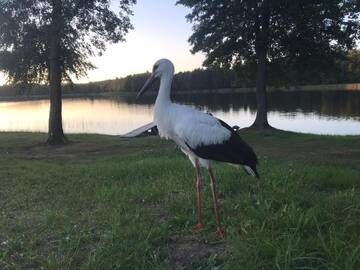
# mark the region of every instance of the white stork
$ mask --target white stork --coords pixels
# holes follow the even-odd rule
[[[217,239],[223,236],[220,219],[216,188],[216,181],[210,165],[211,160],[226,162],[242,166],[249,175],[259,177],[256,169],[257,161],[256,155],[251,147],[241,139],[239,135],[228,125],[223,121],[203,112],[194,109],[190,107],[173,103],[170,98],[171,85],[174,74],[174,67],[171,61],[165,59],[161,59],[156,62],[153,67],[152,74],[138,93],[137,98],[142,95],[157,78],[160,78],[160,88],[156,99],[154,111],[154,121],[157,126],[160,137],[173,140],[189,158],[195,168],[196,174],[196,183],[198,218],[198,223],[194,225],[194,229],[199,229],[203,228],[202,215],[202,197],[201,190],[202,182],[200,170],[200,166],[207,168],[210,176],[212,193],[217,226],[216,233]]]

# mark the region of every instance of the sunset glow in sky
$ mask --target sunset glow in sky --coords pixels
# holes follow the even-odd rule
[[[91,58],[92,63],[98,68],[88,72],[88,76],[82,78],[77,82],[83,82],[96,81],[121,77],[131,74],[142,73],[151,70],[153,63],[160,58],[168,58],[174,63],[176,72],[190,70],[200,67],[204,58],[201,54],[192,55],[190,52],[190,46],[187,41],[191,33],[191,24],[186,20],[185,15],[190,11],[179,5],[175,6],[176,0],[138,0],[134,8],[134,16],[131,18],[134,28],[126,37],[126,42],[122,43],[108,45],[107,49],[101,57],[97,57]],[[4,75],[0,73],[0,85],[5,83]],[[112,0],[112,5],[115,9],[119,1]]]

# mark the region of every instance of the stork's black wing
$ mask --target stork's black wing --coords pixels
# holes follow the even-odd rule
[[[201,158],[205,159],[225,162],[242,165],[249,166],[255,173],[257,177],[258,175],[256,169],[257,162],[257,157],[253,149],[244,141],[241,138],[229,125],[222,121],[223,120],[218,119],[222,126],[230,131],[231,131],[231,136],[226,140],[220,143],[214,144],[204,145],[199,145],[193,148],[188,145],[188,146],[195,154]]]

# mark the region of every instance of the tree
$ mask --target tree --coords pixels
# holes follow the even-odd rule
[[[204,52],[206,56],[205,66],[214,66],[232,67],[246,63],[255,63],[257,68],[256,74],[257,114],[252,127],[261,129],[270,127],[267,118],[266,80],[268,63],[281,64],[282,67],[297,65],[305,71],[310,67],[317,66],[325,69],[334,63],[335,59],[343,57],[347,51],[355,46],[355,41],[359,39],[360,31],[359,17],[360,5],[359,0],[234,0],[230,1],[214,0],[207,1],[203,0],[180,0],[176,2],[192,9],[191,13],[186,16],[193,24],[193,33],[189,39],[192,46],[192,52]]]
[[[346,67],[344,69],[346,72],[347,76],[346,81],[355,82],[360,82],[360,50],[358,49],[356,50],[354,50],[350,51],[348,55],[345,63]]]
[[[61,82],[66,81],[71,81],[71,76],[79,77],[85,75],[88,70],[94,68],[88,58],[105,50],[106,43],[124,41],[124,36],[132,27],[129,17],[132,13],[131,7],[137,0],[119,0],[119,13],[117,14],[111,10],[109,0],[11,0],[2,1],[0,3],[0,70],[4,71],[10,81],[14,83],[30,84],[47,82],[50,86],[50,106],[48,144],[60,144],[66,141],[62,126],[62,101]]]

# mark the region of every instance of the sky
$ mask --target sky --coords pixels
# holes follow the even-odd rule
[[[97,68],[88,72],[88,76],[73,81],[82,83],[123,77],[127,75],[151,71],[153,65],[159,58],[168,58],[175,64],[175,72],[191,70],[201,67],[204,57],[202,54],[190,54],[190,46],[187,40],[191,34],[191,24],[186,20],[185,16],[190,10],[180,5],[175,5],[176,0],[138,0],[133,9],[135,14],[131,19],[134,29],[130,31],[126,37],[126,42],[108,45],[106,50],[101,57],[90,58],[92,62]],[[0,85],[4,84],[5,80],[4,76],[0,72]],[[116,8],[118,1],[112,0],[112,6]]]

